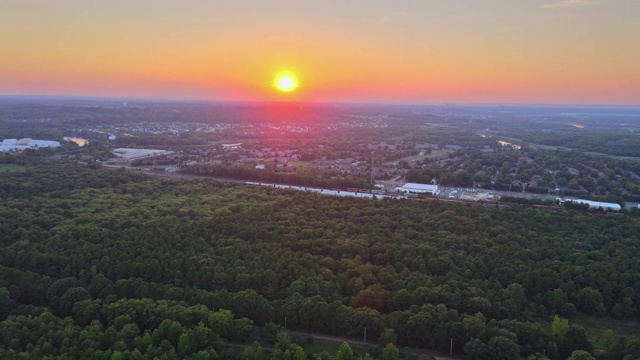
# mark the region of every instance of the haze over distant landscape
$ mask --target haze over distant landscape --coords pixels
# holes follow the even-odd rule
[[[0,359],[215,360],[640,360],[640,5],[640,0],[132,0],[0,0]]]
[[[638,105],[640,97],[640,47],[636,38],[640,31],[640,2],[633,0],[526,0],[392,1],[371,0],[306,2],[288,0],[268,1],[105,1],[26,1],[0,0],[0,42],[4,45],[0,62],[0,95],[36,95],[156,98],[215,100],[421,103],[517,103]],[[297,78],[283,80],[292,87],[286,91],[277,91],[274,79],[286,70]]]

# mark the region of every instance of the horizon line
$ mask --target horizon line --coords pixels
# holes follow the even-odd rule
[[[601,108],[605,107],[612,108],[640,108],[640,103],[636,104],[576,103],[544,103],[534,102],[530,103],[512,102],[424,102],[397,102],[355,101],[294,101],[272,100],[231,100],[199,99],[172,97],[139,97],[135,96],[131,97],[66,95],[24,95],[0,94],[0,100],[28,100],[32,99],[45,100],[94,101],[107,101],[130,102],[130,101],[203,104],[243,103],[248,104],[295,104],[318,105],[352,105],[356,106],[371,105],[394,106],[426,106],[449,107],[495,106],[528,107],[582,107]]]

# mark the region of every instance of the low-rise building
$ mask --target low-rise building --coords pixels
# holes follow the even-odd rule
[[[434,195],[437,195],[439,191],[438,189],[438,185],[428,184],[411,183],[407,183],[401,187],[397,188],[399,191],[407,193],[430,193]]]
[[[4,139],[0,145],[0,151],[21,151],[27,149],[52,148],[59,147],[60,145],[59,141],[41,140],[36,140],[29,138],[23,138],[21,139]]]
[[[580,204],[586,204],[588,205],[590,209],[595,209],[602,208],[603,210],[607,210],[620,211],[622,208],[619,204],[615,203],[602,202],[589,200],[579,199],[577,199],[573,200],[564,200],[574,202]],[[562,203],[563,203],[562,199],[557,199]]]
[[[146,149],[124,148],[117,148],[112,151],[117,157],[126,161],[130,161],[161,155],[171,154],[170,151],[154,149]],[[114,158],[109,160],[111,161],[118,162]]]

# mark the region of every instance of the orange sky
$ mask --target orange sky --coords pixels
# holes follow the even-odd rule
[[[484,0],[379,0],[271,1],[249,0],[224,1],[114,0],[0,0],[0,95],[66,95],[226,100],[274,100],[439,103],[543,103],[640,104],[640,0]],[[301,87],[289,94],[278,93],[272,85],[276,74],[284,70],[296,73]]]

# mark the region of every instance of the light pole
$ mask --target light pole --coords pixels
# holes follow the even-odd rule
[[[453,341],[453,337],[451,337],[450,344],[450,357],[452,357]]]

